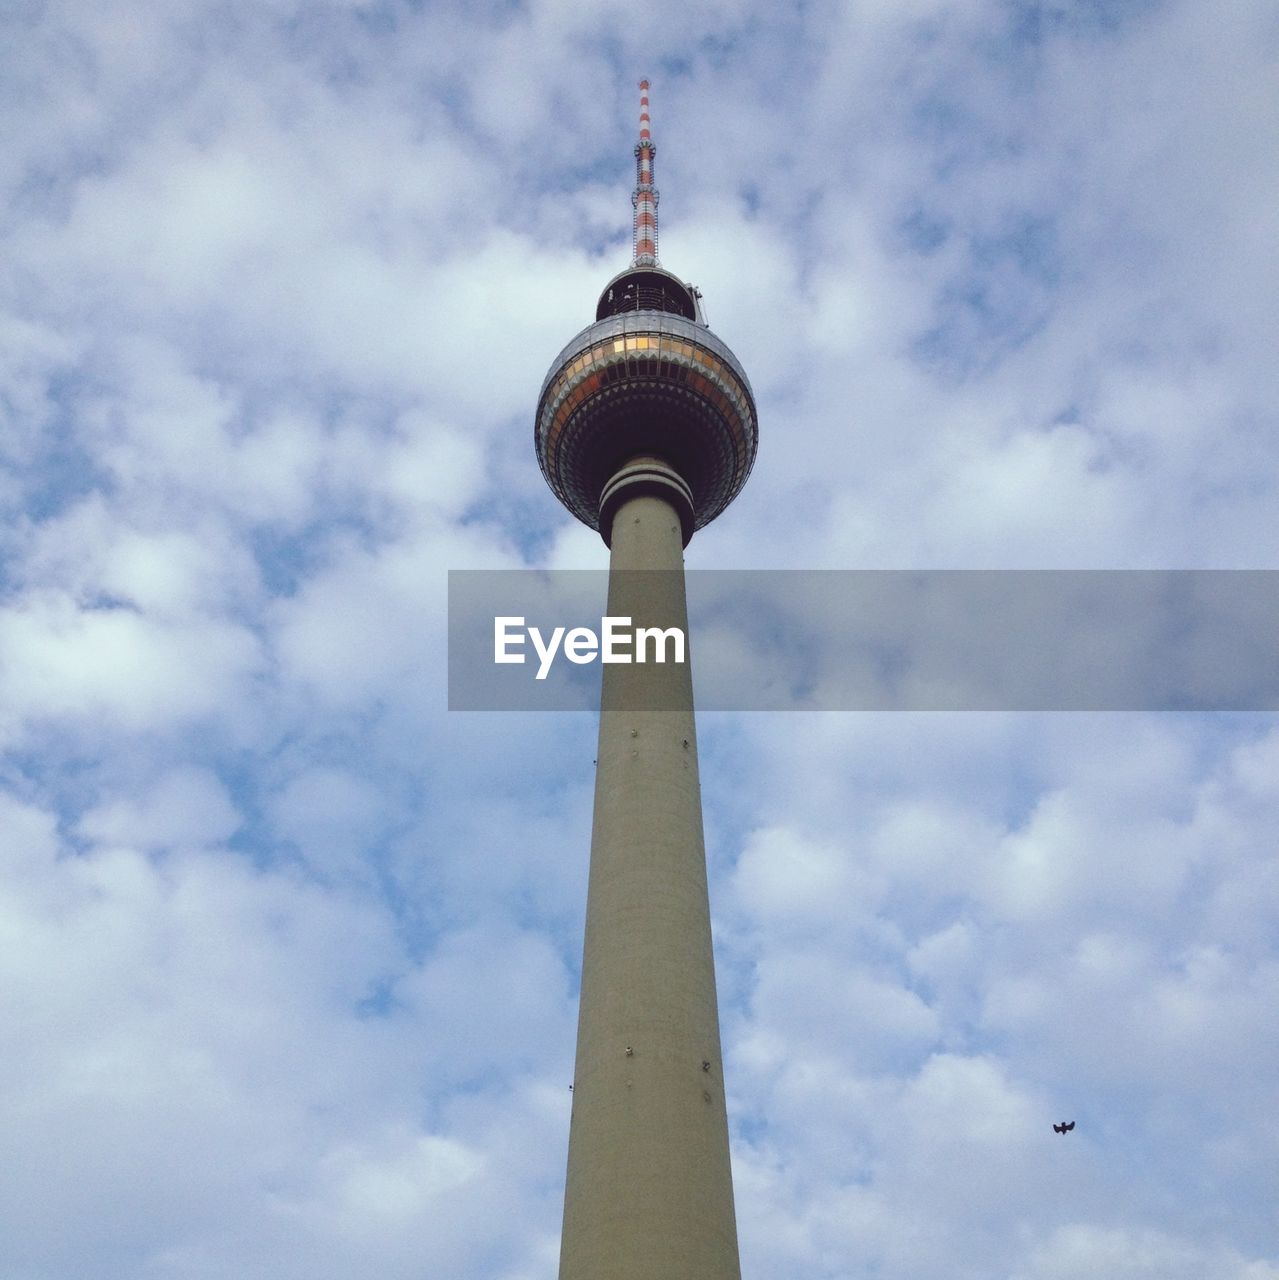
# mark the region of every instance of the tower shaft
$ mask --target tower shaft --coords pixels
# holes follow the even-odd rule
[[[740,1280],[714,972],[690,666],[653,660],[604,666],[581,999],[559,1280]],[[611,481],[609,616],[631,617],[635,626],[688,628],[682,555],[685,535],[679,499],[662,495],[661,462],[643,460],[648,480]]]

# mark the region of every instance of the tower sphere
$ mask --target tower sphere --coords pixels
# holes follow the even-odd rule
[[[648,280],[669,275],[659,269],[647,268],[626,273],[612,286],[628,304],[581,331],[556,358],[542,388],[536,415],[536,449],[543,474],[560,501],[584,523],[599,530],[599,501],[604,486],[625,462],[638,455],[654,455],[671,464],[689,487],[693,502],[693,528],[700,528],[718,516],[744,485],[756,455],[758,432],[754,400],[745,372],[729,348],[703,324],[672,306],[647,306]],[[669,276],[694,310],[691,293]],[[681,296],[666,285],[667,298]]]
[[[541,469],[554,493],[572,514],[610,540],[611,529],[601,526],[601,494],[612,477],[633,458],[655,459],[675,470],[692,496],[684,539],[719,515],[740,491],[753,465],[759,439],[755,403],[746,374],[729,348],[704,323],[696,291],[656,263],[656,192],[651,181],[653,148],[648,135],[646,98],[637,161],[635,262],[606,285],[597,306],[595,323],[582,330],[555,359],[542,386],[535,419],[535,445]]]

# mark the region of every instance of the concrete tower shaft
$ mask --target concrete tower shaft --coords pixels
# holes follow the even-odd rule
[[[709,910],[690,666],[647,663],[604,666],[581,999],[559,1280],[740,1280]],[[684,533],[678,477],[668,477],[672,499],[651,483],[662,464],[641,458],[619,479],[611,530],[609,614],[635,618],[637,625],[687,628],[682,552]]]

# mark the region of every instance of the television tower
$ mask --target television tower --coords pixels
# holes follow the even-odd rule
[[[690,666],[649,662],[604,665],[578,1035],[559,1280],[740,1280],[713,960]],[[658,264],[654,157],[646,81],[642,81],[632,264],[604,286],[593,322],[564,347],[542,386],[534,438],[541,469],[554,493],[575,516],[599,532],[610,549],[608,613],[644,626],[688,628],[682,553],[694,531],[715,518],[742,489],[758,448],[756,410],[746,374],[727,346],[710,332],[701,313],[699,292]]]

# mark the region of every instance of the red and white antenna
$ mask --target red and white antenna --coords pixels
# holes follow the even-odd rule
[[[641,91],[639,140],[634,150],[637,162],[637,182],[632,198],[634,213],[634,266],[657,266],[657,208],[659,196],[653,184],[653,165],[656,149],[651,137],[648,94],[649,82],[646,78],[638,83]]]

